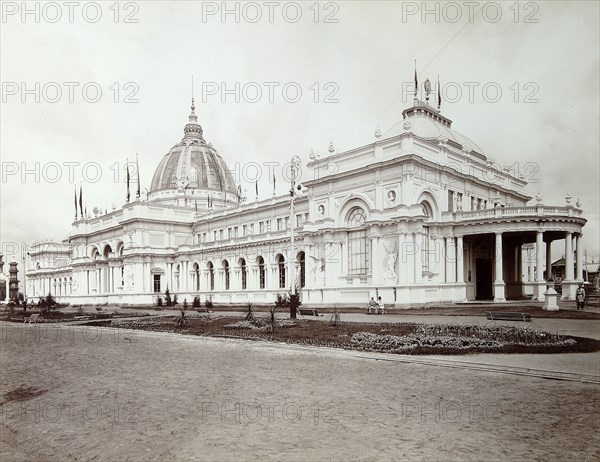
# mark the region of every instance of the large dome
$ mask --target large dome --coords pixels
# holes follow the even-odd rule
[[[198,123],[193,100],[188,123],[185,127],[183,140],[170,149],[160,162],[154,174],[148,196],[150,201],[173,202],[182,205],[177,196],[195,197],[199,198],[211,194],[227,203],[226,194],[230,201],[238,202],[237,188],[231,172],[221,157],[210,143],[207,144],[203,137],[203,130]]]
[[[441,115],[431,107],[425,103],[419,101],[416,105],[403,111],[404,120],[391,127],[383,135],[383,139],[388,138],[405,133],[410,132],[419,137],[431,141],[439,142],[440,137],[455,142],[460,148],[474,151],[482,155],[485,155],[484,151],[473,140],[450,128],[453,121]]]

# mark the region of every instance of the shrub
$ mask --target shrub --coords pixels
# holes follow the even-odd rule
[[[198,296],[195,296],[192,303],[192,307],[195,308],[200,308],[201,304],[200,299]]]
[[[184,299],[182,307],[184,311],[188,309],[188,304],[187,299],[184,298]]]
[[[173,297],[172,306],[176,306],[178,303],[178,298],[176,294]]]
[[[158,296],[157,299],[156,303],[158,307],[162,307],[163,305],[163,300],[161,296]]]
[[[205,301],[205,308],[209,309],[213,308],[213,304],[212,299],[208,298]]]
[[[165,303],[167,307],[173,306],[172,305],[172,300],[171,295],[169,290],[167,289],[165,292]]]
[[[283,297],[281,294],[277,294],[275,302],[275,306],[278,307],[288,307],[290,306],[290,302],[287,292]]]
[[[54,308],[56,306],[56,302],[51,293],[48,293],[48,294],[45,301],[46,302],[46,306],[50,309]]]

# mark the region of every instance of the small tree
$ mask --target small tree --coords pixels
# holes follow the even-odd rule
[[[205,308],[207,309],[211,309],[213,308],[213,304],[212,299],[208,298],[205,301]]]
[[[176,324],[178,328],[182,328],[189,323],[186,317],[186,312],[188,308],[188,304],[186,299],[185,298],[183,304],[180,309],[180,313],[181,313],[180,317],[177,319]]]
[[[49,292],[46,298],[45,303],[46,301],[46,307],[49,309],[47,310],[51,310],[56,307],[56,302],[51,293]]]
[[[171,307],[172,305],[172,300],[170,292],[168,288],[167,288],[165,292],[165,303],[167,307]]]
[[[23,312],[26,313],[27,307],[27,301],[25,298],[22,303],[23,308]]]
[[[157,298],[157,299],[156,303],[158,307],[162,307],[163,305],[163,300],[161,296],[159,295]]]
[[[337,326],[341,324],[341,319],[340,315],[339,310],[336,306],[334,309],[334,312],[330,319],[330,324],[334,326]]]
[[[176,294],[173,297],[172,306],[176,306],[178,303],[178,298]]]
[[[200,308],[201,304],[200,299],[198,296],[195,296],[192,303],[192,307],[195,308]]]
[[[246,310],[247,308],[245,319],[247,321],[254,322],[255,319],[252,307],[253,307],[252,303],[249,302],[247,305]]]
[[[275,306],[268,306],[269,317],[268,324],[269,322],[269,327],[271,332],[274,333],[276,329],[276,320],[275,315],[278,310],[278,305],[273,305]]]

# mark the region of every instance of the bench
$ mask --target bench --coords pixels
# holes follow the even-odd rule
[[[516,321],[531,322],[531,316],[529,313],[515,312],[486,312],[486,316],[488,320],[497,320],[512,321]]]
[[[26,318],[24,318],[24,323],[36,323],[38,319],[40,316],[40,314],[33,314]]]
[[[200,313],[202,312],[209,313],[211,312],[207,309],[209,308],[203,307],[199,307],[195,309],[195,310]]]
[[[318,312],[316,308],[312,308],[302,307],[301,306],[296,308],[297,314],[302,315],[311,315],[317,317],[319,316]]]

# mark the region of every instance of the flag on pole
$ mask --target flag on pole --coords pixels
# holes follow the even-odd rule
[[[438,77],[438,110],[441,108],[441,88],[440,84],[439,75]]]
[[[195,211],[198,212],[198,207],[197,198],[195,201]]]
[[[258,201],[258,183],[256,179],[255,184],[256,201],[257,199]]]
[[[207,196],[207,208],[210,208],[210,197],[208,193]]]
[[[74,198],[75,216],[75,221],[77,221],[78,217],[77,200],[76,184],[75,186],[74,184]]]
[[[136,152],[136,165],[137,181],[137,185],[136,198],[139,199],[141,195],[140,182],[140,173],[138,159],[138,155]]]
[[[81,217],[84,218],[84,213],[82,197],[82,186],[80,183],[80,187],[79,204]]]
[[[417,74],[416,61],[415,59],[415,64],[414,81],[415,86],[414,91],[414,96],[416,97],[418,89],[418,81]]]
[[[128,165],[128,161],[126,159],[126,175],[127,187],[126,202],[129,202],[130,198],[130,174]]]
[[[276,179],[274,171],[273,173],[273,196],[275,196],[276,192]]]

